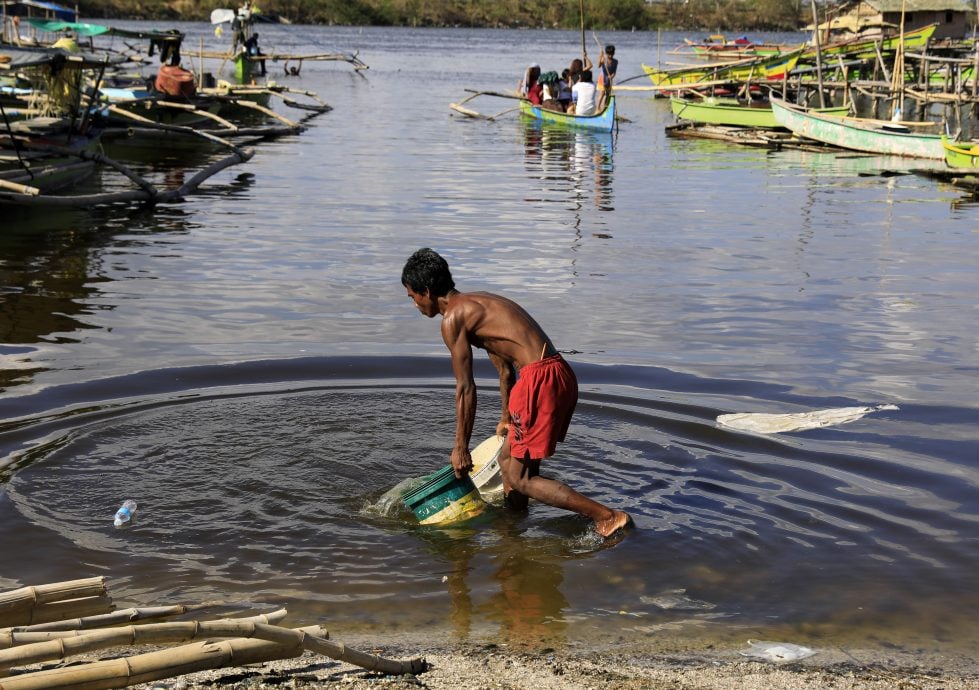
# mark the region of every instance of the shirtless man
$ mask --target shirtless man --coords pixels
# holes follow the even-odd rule
[[[535,320],[522,307],[505,297],[485,292],[462,293],[456,289],[447,262],[433,250],[424,247],[413,254],[404,265],[401,281],[420,312],[430,318],[442,315],[441,334],[449,350],[456,381],[457,424],[451,462],[458,478],[468,474],[473,468],[469,447],[476,414],[476,388],[473,372],[473,346],[484,349],[499,373],[503,411],[495,433],[506,437],[500,455],[506,505],[525,510],[529,498],[591,518],[598,534],[605,538],[632,524],[630,516],[586,497],[558,481],[539,475],[541,460],[552,455],[558,442],[564,440],[577,399],[577,381],[573,372]]]

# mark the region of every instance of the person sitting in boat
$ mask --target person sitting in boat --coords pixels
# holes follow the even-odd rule
[[[542,100],[541,104],[542,108],[550,110],[563,112],[564,110],[557,98],[560,79],[555,71],[549,71],[541,74],[539,78],[539,82],[542,86]]]
[[[581,73],[585,70],[591,70],[593,66],[585,51],[583,51],[583,60],[576,58],[572,61],[569,70],[569,82],[572,87],[580,80]]]
[[[251,57],[257,57],[263,55],[258,45],[259,34],[257,32],[251,34],[245,42],[244,47],[247,53]],[[266,74],[266,63],[264,59],[258,61],[260,68],[260,74],[265,77]]]
[[[542,85],[539,81],[541,70],[540,65],[535,63],[529,66],[525,72],[524,76],[520,83],[519,88],[520,95],[535,105],[540,105],[542,100]]]
[[[561,78],[558,83],[558,90],[557,99],[563,111],[567,112],[572,105],[572,84],[570,80],[570,73],[569,69],[564,69],[562,73]]]
[[[596,90],[595,86],[592,82],[592,73],[590,69],[586,69],[581,72],[580,79],[572,88],[572,97],[574,104],[574,114],[578,116],[589,116],[596,114],[596,101],[595,103]]]

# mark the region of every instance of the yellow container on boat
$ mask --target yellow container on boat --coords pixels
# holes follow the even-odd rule
[[[421,524],[426,525],[442,524],[465,521],[480,514],[487,508],[471,478],[467,476],[461,479],[455,478],[454,468],[450,465],[435,473],[423,484],[403,497],[404,505],[413,512]]]

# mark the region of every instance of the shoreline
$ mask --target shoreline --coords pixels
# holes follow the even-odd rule
[[[917,664],[907,658],[900,661],[884,654],[871,663],[860,663],[830,654],[819,660],[820,653],[801,661],[776,663],[745,658],[735,653],[641,655],[606,652],[559,651],[547,648],[536,651],[522,651],[491,644],[459,644],[448,647],[440,646],[425,650],[392,648],[363,650],[398,659],[421,655],[428,661],[428,670],[416,676],[390,676],[367,671],[355,666],[310,653],[295,658],[273,661],[246,667],[217,669],[133,686],[144,690],[226,688],[241,690],[271,686],[320,689],[342,687],[357,690],[371,688],[453,690],[460,688],[503,688],[544,690],[646,688],[714,688],[720,690],[742,690],[749,687],[770,690],[835,689],[883,690],[909,686],[919,690],[961,690],[979,688],[979,670],[963,668],[952,669]]]
[[[140,690],[246,690],[271,687],[366,690],[375,688],[449,690],[472,688],[555,690],[612,690],[640,688],[676,688],[730,690],[891,690],[898,687],[919,690],[974,690],[979,688],[979,663],[969,649],[880,647],[846,648],[837,646],[811,647],[815,654],[797,661],[771,661],[743,656],[748,644],[737,647],[706,642],[701,646],[672,636],[610,639],[601,643],[574,642],[555,648],[531,642],[526,645],[444,639],[435,640],[423,630],[368,638],[336,639],[352,649],[399,661],[422,657],[426,662],[426,670],[416,675],[386,675],[309,651],[298,656],[239,666],[229,666],[131,685]],[[161,649],[156,645],[103,650],[73,657],[64,662],[41,664],[22,671],[71,666],[91,661],[115,659]]]

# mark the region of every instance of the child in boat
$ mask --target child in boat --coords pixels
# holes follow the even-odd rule
[[[614,58],[615,48],[613,45],[606,45],[600,58],[599,65],[600,70],[598,83],[596,86],[598,93],[596,108],[599,112],[604,109],[610,95],[612,86],[617,70],[618,60]]]
[[[580,116],[590,116],[595,114],[596,110],[596,105],[595,101],[596,91],[595,85],[592,82],[592,73],[590,69],[586,69],[581,72],[580,80],[572,88],[572,97],[574,104],[573,110],[575,115]]]
[[[563,111],[567,112],[572,104],[572,84],[570,80],[570,73],[569,69],[564,69],[558,84],[558,92],[557,99]]]
[[[540,105],[542,100],[542,86],[539,82],[540,70],[540,65],[535,63],[528,67],[522,80],[519,86],[519,91],[522,97],[525,98],[535,105]]]
[[[563,112],[564,109],[558,100],[559,80],[557,73],[553,71],[541,73],[539,81],[542,86],[542,108],[550,110]]]

